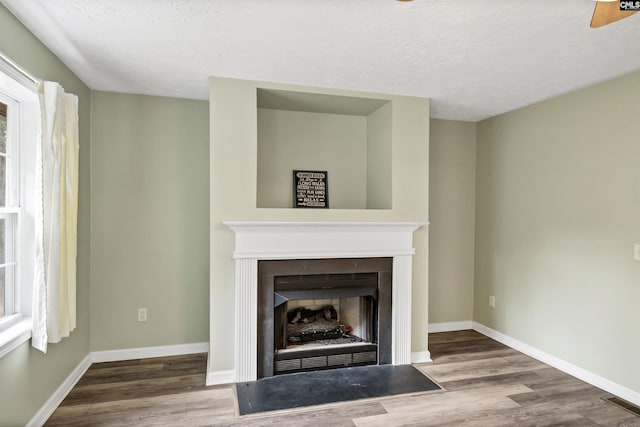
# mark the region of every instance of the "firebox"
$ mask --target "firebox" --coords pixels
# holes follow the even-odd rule
[[[288,373],[362,365],[391,363],[391,352],[392,258],[344,258],[336,259],[280,260],[262,260],[258,262],[258,378]]]

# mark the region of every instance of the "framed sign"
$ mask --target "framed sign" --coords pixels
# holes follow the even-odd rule
[[[293,170],[293,186],[294,208],[329,208],[328,195],[328,190],[327,171],[313,171]]]

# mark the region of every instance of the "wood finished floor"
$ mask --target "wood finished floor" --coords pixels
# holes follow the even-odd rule
[[[524,426],[620,426],[640,426],[640,417],[604,400],[611,395],[473,331],[430,334],[429,341],[433,364],[415,365],[444,387],[445,391],[423,393],[336,404],[243,417],[236,416],[233,386],[205,387],[206,354],[93,364],[45,425],[50,426],[359,426],[465,426],[469,427]]]

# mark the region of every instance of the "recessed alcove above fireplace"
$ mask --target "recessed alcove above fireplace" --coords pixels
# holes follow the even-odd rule
[[[298,91],[257,88],[257,168],[256,207],[261,208],[293,208],[292,170],[319,170],[328,172],[328,190],[331,209],[392,209],[392,102],[387,99],[359,96],[342,96]]]
[[[375,322],[378,329],[374,337],[369,334],[370,343],[378,344],[375,363],[411,364],[411,307],[412,257],[415,252],[412,244],[413,232],[423,224],[408,222],[223,222],[235,232],[235,249],[233,253],[236,267],[235,278],[235,382],[250,381],[273,374],[273,368],[276,336],[273,316],[262,316],[260,312],[274,313],[278,298],[302,299],[306,293],[296,295],[296,291],[317,291],[323,288],[334,288],[321,299],[340,299],[340,295],[362,297],[372,293],[376,295],[376,313],[366,314],[368,309],[364,306],[358,309],[363,316],[385,316],[385,323]],[[375,292],[367,289],[370,285],[366,276],[352,276],[348,285],[346,276],[326,277],[324,285],[313,284],[321,274],[339,274],[377,273]],[[292,260],[276,264],[268,274],[270,285],[260,288],[259,279],[268,263],[259,268],[260,260]],[[305,276],[307,272],[312,277],[306,284],[291,286],[297,276]],[[362,355],[354,357],[353,352],[338,352],[332,356],[348,354],[352,363],[360,357],[374,357]],[[390,279],[390,287],[379,286],[377,281]],[[265,363],[259,360],[259,354],[267,354],[270,361]],[[381,294],[390,294],[390,298],[384,303]],[[275,277],[285,277],[277,287]],[[282,291],[280,296],[275,295],[275,289]],[[325,369],[327,353],[317,357],[325,357]],[[267,294],[260,299],[260,292]],[[318,295],[307,293],[309,297]]]

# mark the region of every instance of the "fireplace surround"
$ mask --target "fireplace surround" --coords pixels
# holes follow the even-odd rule
[[[223,224],[235,232],[235,248],[233,255],[235,262],[235,349],[233,378],[224,377],[224,383],[230,379],[235,382],[254,381],[258,379],[258,260],[288,260],[354,258],[376,258],[387,257],[392,259],[391,319],[390,326],[391,334],[390,364],[397,365],[430,360],[428,353],[421,353],[412,361],[411,344],[411,290],[412,280],[413,232],[424,224],[416,222],[304,222],[227,221]],[[207,384],[217,384],[216,380],[208,379]]]

